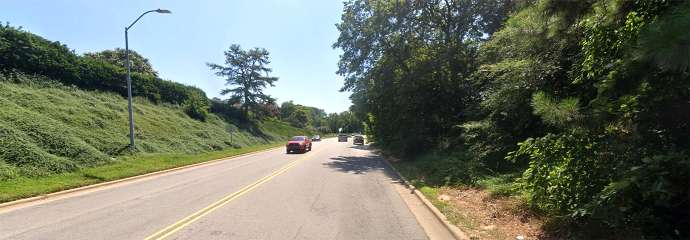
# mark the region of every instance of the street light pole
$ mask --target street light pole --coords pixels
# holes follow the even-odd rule
[[[132,104],[132,96],[131,75],[128,44],[128,28],[125,29],[126,51],[125,53],[126,57],[126,61],[127,75],[126,79],[127,83],[128,107],[129,119],[129,126],[130,146],[130,151],[135,151],[134,128],[134,122]]]
[[[126,77],[127,85],[128,104],[129,122],[130,149],[131,152],[135,151],[134,126],[134,121],[132,101],[131,70],[129,57],[128,38],[128,30],[133,27],[134,24],[146,14],[152,12],[163,13],[168,14],[172,12],[168,10],[158,9],[155,10],[150,10],[143,13],[133,22],[129,26],[125,28],[125,43],[126,41],[125,47],[126,49],[125,54],[126,58],[127,78]]]

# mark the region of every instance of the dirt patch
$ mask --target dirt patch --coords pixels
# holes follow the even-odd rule
[[[439,190],[439,194],[444,194],[450,196],[450,200],[442,201],[450,206],[446,211],[452,211],[450,218],[454,222],[473,239],[516,239],[520,236],[524,239],[549,239],[544,234],[542,228],[544,220],[538,216],[530,212],[525,206],[523,201],[515,197],[493,197],[488,191],[474,188],[459,189],[443,187]]]

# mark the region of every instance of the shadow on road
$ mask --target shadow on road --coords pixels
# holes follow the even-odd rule
[[[391,169],[388,166],[381,157],[374,155],[370,156],[355,157],[353,156],[342,156],[330,158],[330,162],[323,163],[323,165],[338,171],[346,173],[357,174],[365,174],[369,172],[382,171],[386,176],[395,181],[399,181],[400,179],[398,175]],[[361,146],[353,146],[352,148],[363,147]]]
[[[350,148],[361,150],[367,150],[370,148],[366,145],[352,145],[354,146],[350,146]]]

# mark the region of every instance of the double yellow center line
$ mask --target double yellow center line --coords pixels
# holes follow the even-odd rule
[[[185,227],[232,201],[249,192],[272,179],[273,178],[285,172],[289,169],[308,158],[308,156],[302,156],[302,157],[277,170],[253,183],[248,185],[233,193],[228,195],[206,207],[165,228],[145,238],[145,240],[155,240],[164,239]]]

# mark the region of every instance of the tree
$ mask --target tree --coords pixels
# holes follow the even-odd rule
[[[288,119],[287,119],[293,126],[301,128],[307,127],[310,123],[309,122],[308,112],[303,109],[297,109],[296,111],[292,112]]]
[[[341,34],[333,46],[343,50],[338,66],[338,73],[344,77],[345,83],[342,90],[352,90],[353,112],[363,120],[376,119],[378,122],[367,122],[372,135],[379,139],[378,144],[384,149],[416,154],[429,150],[438,144],[438,138],[445,137],[465,118],[467,110],[476,102],[478,92],[471,90],[471,76],[479,66],[476,60],[477,50],[486,37],[498,29],[512,5],[512,0],[439,0],[417,1],[378,1],[353,0],[345,2],[341,23],[336,25]],[[368,112],[374,118],[368,118]]]
[[[89,53],[85,53],[84,56],[90,58],[99,59],[120,67],[126,68],[126,61],[125,50],[120,48],[116,48],[113,50],[106,50],[98,52]],[[154,70],[148,59],[144,57],[135,51],[129,50],[130,67],[132,72],[136,72],[150,75],[158,77],[158,72]]]
[[[229,104],[240,103],[244,115],[248,116],[250,111],[256,111],[263,104],[274,103],[275,99],[263,93],[263,89],[269,86],[274,86],[274,82],[279,78],[269,76],[273,69],[266,67],[269,63],[269,53],[266,49],[260,48],[255,48],[248,50],[241,49],[240,45],[234,44],[230,46],[229,50],[224,52],[225,58],[225,66],[217,64],[207,63],[211,70],[215,70],[216,76],[226,77],[226,85],[235,87],[221,90],[221,95],[231,94]]]
[[[297,110],[297,105],[292,101],[282,102],[280,109],[282,119],[288,119],[295,110]]]
[[[326,129],[324,127],[327,125],[326,120],[327,115],[324,110],[314,107],[307,106],[296,104],[292,101],[282,102],[280,109],[280,115],[282,119],[292,123],[291,118],[294,112],[299,111],[304,111],[307,115],[308,121],[311,128],[318,129],[322,129],[318,131]]]

